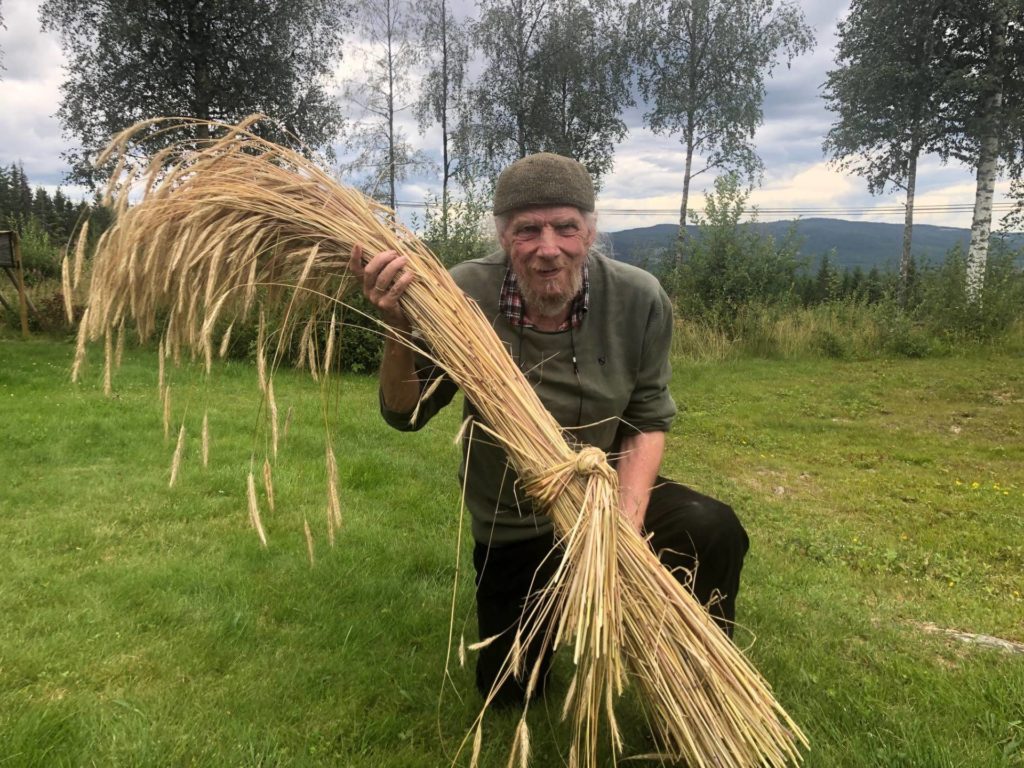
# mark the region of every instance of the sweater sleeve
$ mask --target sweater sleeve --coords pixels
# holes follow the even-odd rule
[[[668,432],[676,413],[676,406],[669,390],[671,375],[670,356],[673,326],[672,304],[666,293],[658,285],[657,294],[651,302],[644,330],[641,359],[635,386],[623,417],[625,432]]]
[[[435,415],[453,399],[458,387],[445,371],[423,354],[416,353],[416,374],[419,386],[421,399],[418,407],[411,412],[394,411],[386,407],[382,392],[378,390],[381,415],[387,424],[400,431],[418,431]]]
[[[426,343],[420,339],[422,353],[416,356],[416,370],[422,399],[418,408],[409,413],[396,412],[386,408],[381,395],[380,408],[384,420],[392,427],[401,431],[416,431],[423,427],[431,418],[451,401],[458,390],[456,383],[428,357]],[[504,255],[493,254],[488,257],[458,264],[449,271],[457,285],[471,298],[478,301],[490,292],[490,284],[486,281],[505,273]],[[497,288],[495,288],[493,302],[497,303]],[[423,397],[426,392],[430,392],[429,396]],[[436,383],[440,376],[440,383]]]

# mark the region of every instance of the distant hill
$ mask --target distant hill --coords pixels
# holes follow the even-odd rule
[[[802,256],[809,260],[811,268],[815,268],[824,254],[829,254],[833,262],[845,268],[860,267],[866,271],[875,265],[882,269],[897,269],[902,251],[903,224],[859,222],[825,218],[808,218],[794,221],[759,222],[750,226],[778,240],[785,238],[791,227],[795,226]],[[610,233],[616,258],[632,263],[647,264],[657,251],[671,245],[677,236],[678,225],[665,224]],[[966,249],[970,239],[970,229],[918,224],[913,229],[913,253],[919,262],[938,262],[959,242]],[[1024,232],[1008,235],[1011,247],[1024,249]],[[697,227],[687,227],[690,233],[696,235]]]

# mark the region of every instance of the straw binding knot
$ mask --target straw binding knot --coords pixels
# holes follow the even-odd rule
[[[601,479],[613,484],[617,484],[617,475],[607,460],[606,454],[596,447],[586,446],[570,458],[547,469],[547,471],[521,476],[522,484],[527,494],[542,508],[549,508],[566,487],[576,478],[585,485],[593,479]]]

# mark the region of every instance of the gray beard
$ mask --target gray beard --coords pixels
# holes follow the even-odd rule
[[[516,272],[517,281],[527,312],[531,316],[536,316],[548,318],[555,318],[565,313],[572,301],[582,289],[583,275],[582,263],[579,268],[574,272],[566,295],[539,294],[534,292],[522,275]]]

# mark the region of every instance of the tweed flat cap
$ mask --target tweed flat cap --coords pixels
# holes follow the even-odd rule
[[[587,212],[593,211],[595,206],[595,196],[592,178],[584,166],[574,159],[551,153],[537,153],[520,159],[503,170],[496,184],[493,206],[493,215],[500,215],[516,210],[533,206],[556,205],[571,205]]]

